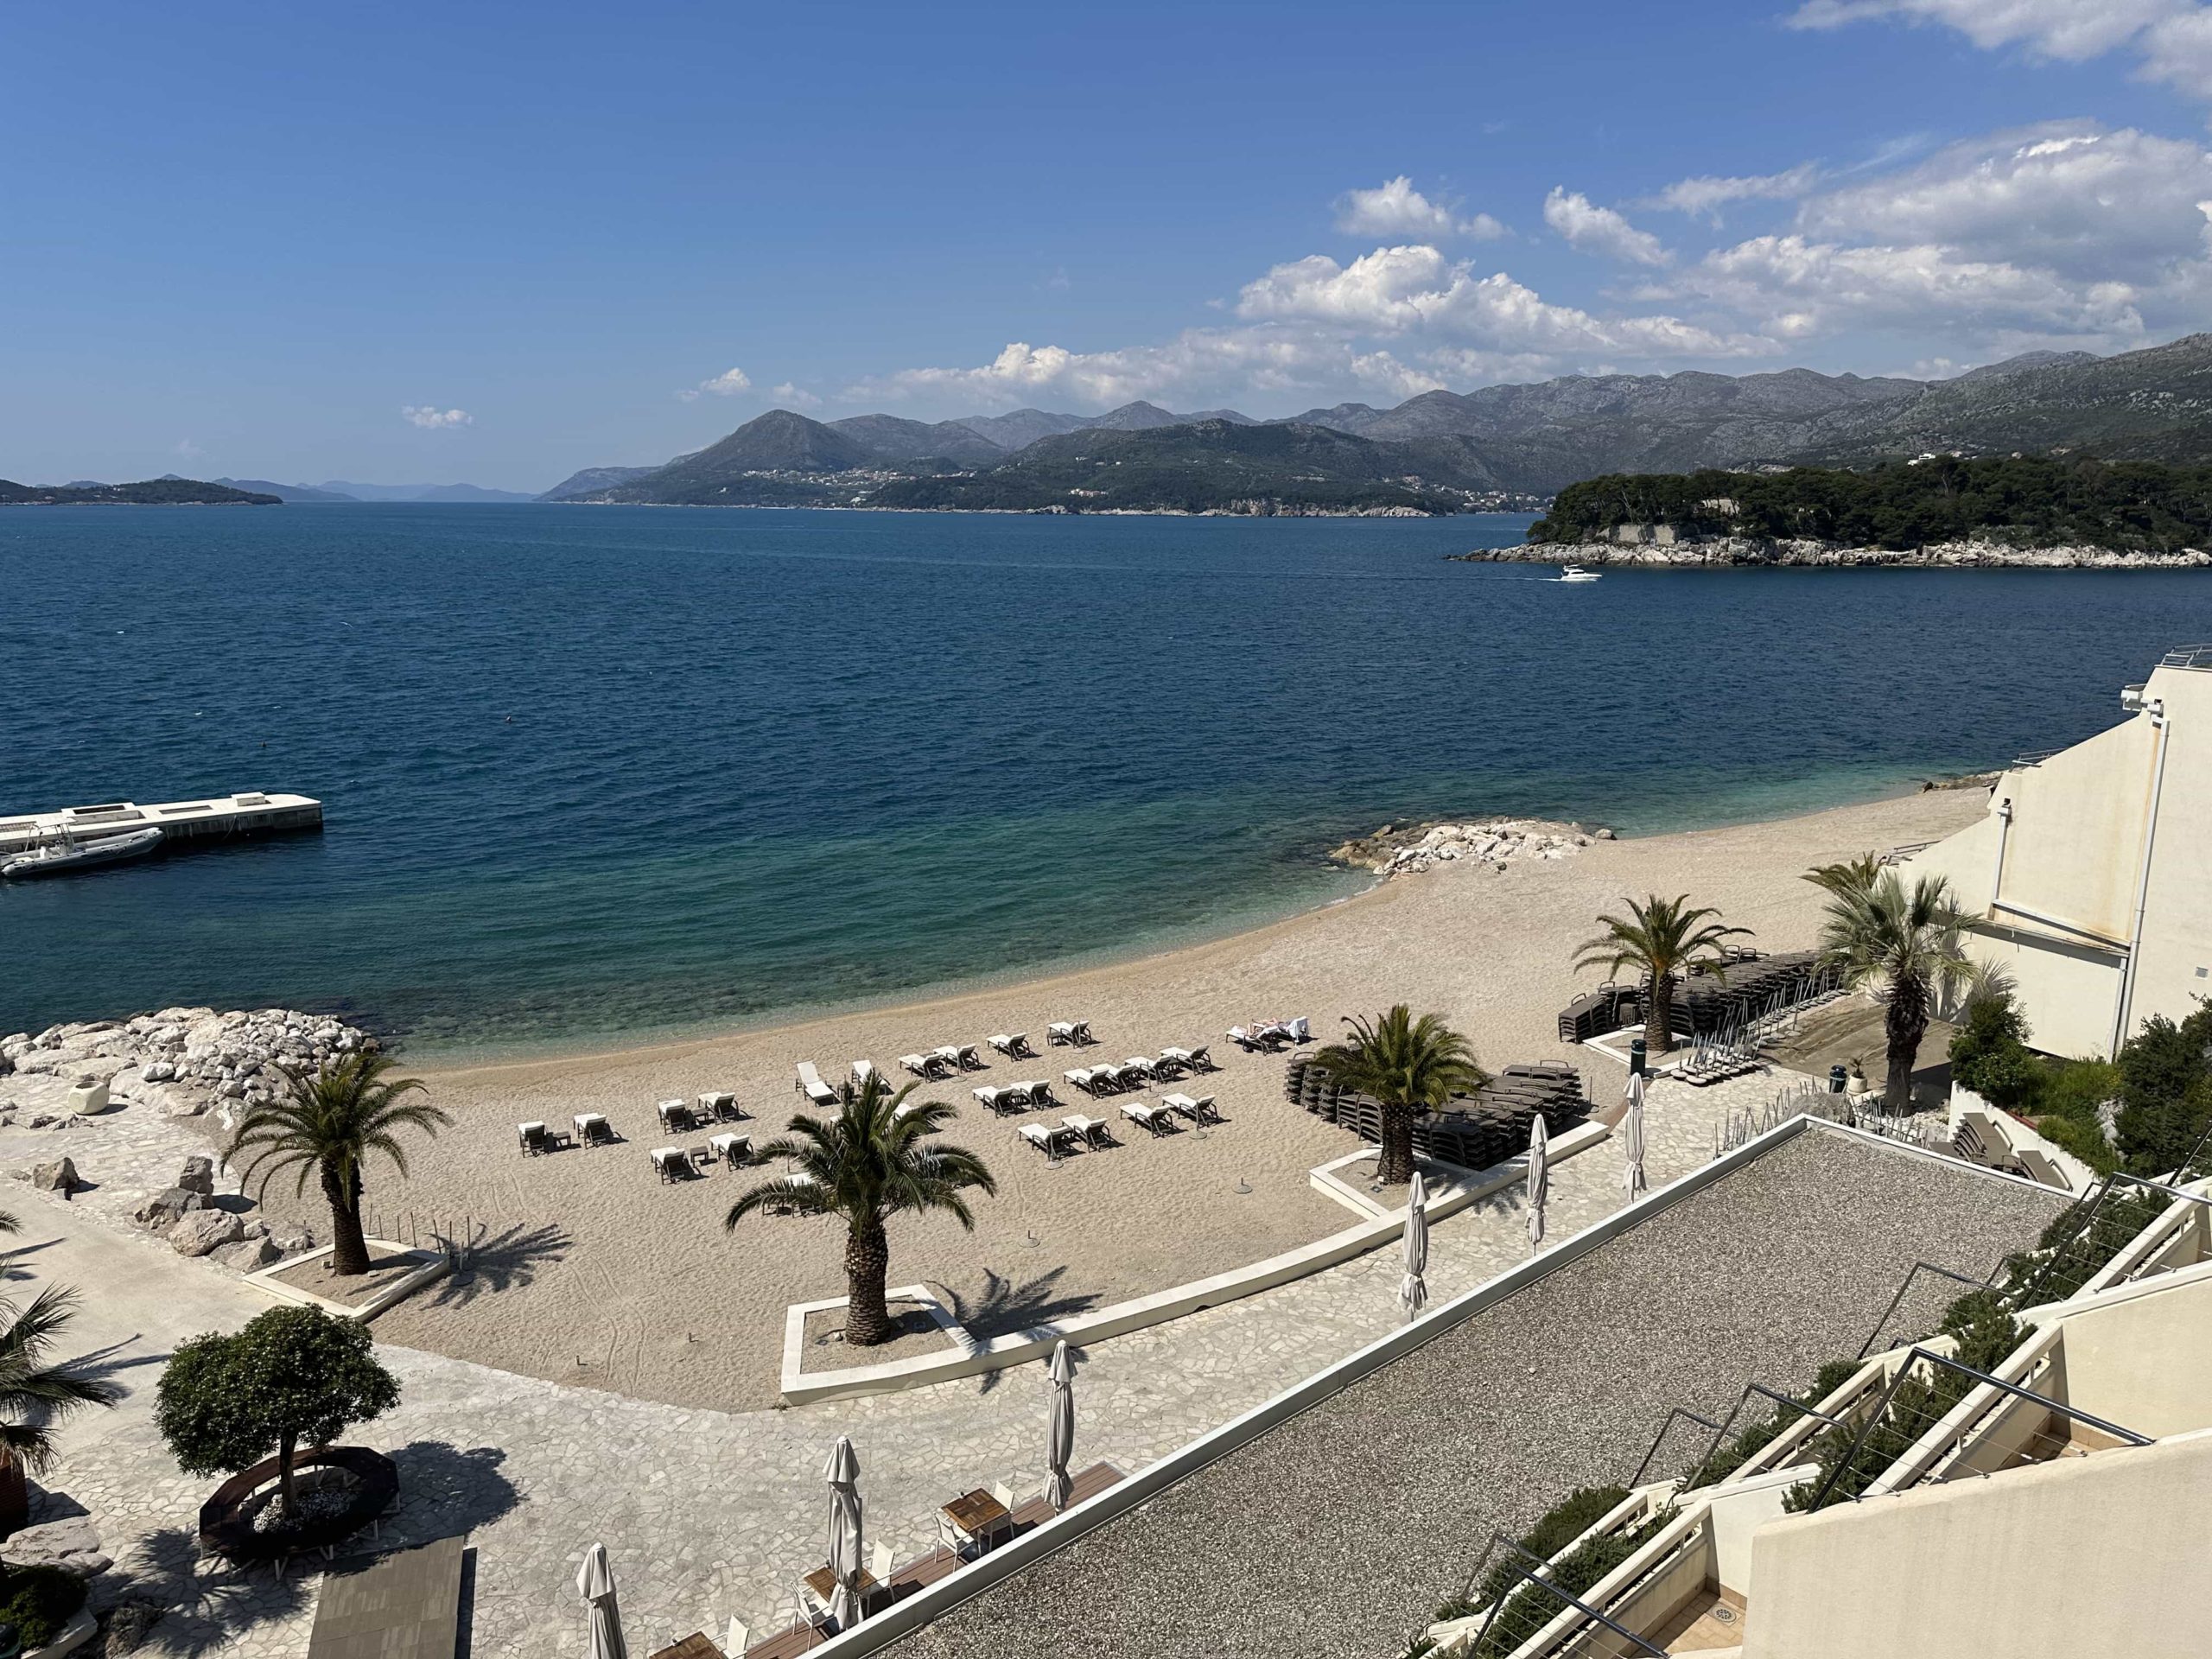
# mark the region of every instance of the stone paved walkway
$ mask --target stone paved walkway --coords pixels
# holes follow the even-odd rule
[[[401,1408],[349,1438],[387,1450],[403,1466],[403,1501],[382,1529],[385,1543],[414,1543],[466,1529],[476,1548],[473,1650],[482,1656],[567,1651],[580,1630],[572,1576],[583,1548],[603,1540],[613,1556],[633,1651],[642,1656],[696,1628],[719,1635],[734,1614],[760,1630],[787,1615],[796,1576],[819,1563],[826,1516],[820,1469],[834,1436],[850,1433],[861,1459],[870,1533],[905,1555],[932,1544],[934,1505],[956,1491],[1002,1479],[1026,1491],[1041,1481],[1046,1399],[1041,1365],[905,1394],[741,1414],[683,1409],[530,1379],[416,1351],[386,1346],[381,1354],[404,1383]],[[88,1306],[71,1346],[102,1350],[132,1395],[121,1410],[72,1423],[52,1485],[96,1519],[118,1567],[98,1583],[97,1605],[140,1593],[172,1606],[144,1652],[302,1656],[315,1605],[315,1577],[192,1571],[190,1541],[196,1507],[213,1483],[180,1473],[154,1431],[149,1403],[161,1359],[185,1336],[248,1319],[266,1303],[223,1269],[183,1258],[130,1229],[115,1152],[129,1144],[147,1182],[165,1185],[186,1130],[99,1137],[117,1191],[94,1205],[16,1188],[33,1274],[79,1284]],[[1394,1327],[1399,1263],[1388,1249],[1278,1290],[1098,1345],[1079,1370],[1077,1457],[1134,1469],[1234,1416]],[[1646,1168],[1655,1186],[1706,1163],[1721,1112],[1771,1099],[1780,1078],[1754,1076],[1703,1091],[1663,1084],[1652,1093]],[[1435,1227],[1429,1277],[1433,1305],[1480,1284],[1528,1254],[1517,1188]],[[1618,1141],[1609,1141],[1554,1170],[1548,1230],[1556,1241],[1609,1213],[1624,1200]],[[1599,1066],[1597,1086],[1617,1087],[1618,1072]],[[22,1148],[0,1142],[0,1160],[22,1160]]]

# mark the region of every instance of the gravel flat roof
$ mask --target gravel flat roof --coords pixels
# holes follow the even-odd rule
[[[1801,1389],[1825,1360],[1855,1353],[1916,1259],[1979,1275],[2034,1239],[2065,1198],[1816,1125],[1179,1481],[893,1644],[901,1659],[1095,1659],[1101,1655],[1252,1659],[1379,1659],[1399,1651],[1438,1602],[1458,1592],[1493,1529],[1518,1532],[1573,1488],[1626,1481],[1672,1407],[1719,1419],[1748,1381]],[[1928,1290],[1891,1329],[1923,1332],[1959,1287],[1923,1274]],[[1668,1463],[1683,1468],[1701,1448],[1683,1433],[1669,1439]]]

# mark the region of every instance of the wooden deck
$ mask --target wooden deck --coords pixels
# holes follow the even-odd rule
[[[887,1583],[890,1603],[896,1604],[954,1574],[970,1563],[947,1549],[940,1548],[894,1568]],[[792,1659],[827,1639],[830,1631],[797,1624],[746,1648],[744,1659]],[[1100,1462],[1074,1475],[1070,1508],[1084,1503],[1123,1480],[1123,1472],[1109,1463]],[[1040,1495],[1014,1507],[1008,1541],[1039,1528],[1055,1514]]]
[[[416,1548],[335,1566],[324,1573],[308,1648],[308,1659],[455,1659],[466,1539],[456,1535]]]

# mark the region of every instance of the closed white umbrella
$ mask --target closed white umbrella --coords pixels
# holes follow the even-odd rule
[[[1424,1277],[1428,1252],[1428,1231],[1426,1213],[1427,1197],[1423,1175],[1417,1169],[1411,1177],[1403,1238],[1404,1270],[1398,1297],[1409,1319],[1418,1315],[1428,1299]]]
[[[616,1589],[607,1552],[602,1543],[594,1542],[588,1552],[576,1580],[578,1592],[587,1604],[589,1634],[589,1659],[628,1659],[617,1600]]]
[[[833,1446],[824,1474],[830,1491],[829,1565],[833,1580],[830,1611],[842,1630],[858,1624],[862,1612],[856,1584],[862,1567],[863,1529],[862,1503],[856,1485],[859,1471],[856,1455],[849,1437],[841,1435]]]
[[[1625,1161],[1624,1178],[1628,1197],[1632,1201],[1648,1189],[1644,1166],[1645,1147],[1645,1088],[1642,1075],[1630,1075],[1627,1090],[1629,1104],[1623,1125],[1623,1146]]]
[[[1540,1248],[1545,1235],[1545,1210],[1548,1190],[1548,1131],[1544,1119],[1540,1113],[1533,1116],[1526,1167],[1526,1189],[1528,1209],[1528,1232],[1533,1252]]]
[[[1075,1418],[1072,1362],[1065,1341],[1057,1342],[1049,1370],[1051,1389],[1048,1427],[1048,1480],[1046,1492],[1052,1508],[1056,1511],[1065,1509],[1072,1492],[1072,1481],[1068,1469],[1074,1447]]]

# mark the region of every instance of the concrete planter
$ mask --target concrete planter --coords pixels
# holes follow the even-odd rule
[[[43,1646],[25,1650],[22,1659],[58,1659],[76,1650],[92,1638],[96,1630],[95,1620],[87,1608],[80,1608],[53,1640]]]

